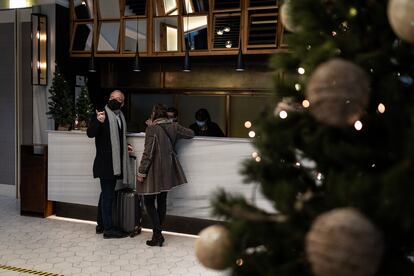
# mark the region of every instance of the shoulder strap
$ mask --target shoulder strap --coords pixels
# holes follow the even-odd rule
[[[173,143],[172,139],[165,128],[160,124],[159,125],[164,132],[168,138],[171,144],[173,152],[175,153],[176,152],[175,149],[175,143]]]

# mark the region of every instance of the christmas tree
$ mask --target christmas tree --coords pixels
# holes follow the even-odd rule
[[[264,112],[254,125],[256,133],[254,144],[257,149],[252,159],[245,162],[243,170],[247,184],[258,183],[260,190],[277,211],[273,213],[262,210],[249,199],[242,196],[221,192],[213,199],[214,213],[229,222],[224,226],[214,226],[202,231],[196,245],[196,253],[202,263],[208,267],[219,269],[230,267],[233,275],[314,275],[323,276],[414,275],[414,263],[410,260],[414,250],[414,90],[413,82],[414,72],[414,0],[288,0],[281,7],[282,21],[291,32],[285,36],[290,51],[274,54],[270,63],[282,77],[277,78],[274,107]]]
[[[89,94],[87,86],[83,86],[85,87],[82,87],[81,92],[76,102],[76,111],[77,117],[79,122],[87,122],[89,119],[93,111],[93,106],[90,100]]]
[[[69,124],[69,125],[73,123],[75,118],[75,113],[74,98],[70,90],[69,84],[66,81],[58,69],[54,73],[54,79],[53,77],[52,85],[49,90],[50,95],[49,98],[49,111],[46,113],[54,119],[56,124],[60,125]]]

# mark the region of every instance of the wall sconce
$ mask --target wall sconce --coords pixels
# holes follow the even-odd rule
[[[32,79],[32,85],[47,85],[47,68],[48,70],[47,61],[47,19],[46,15],[38,14],[31,14],[31,57]]]

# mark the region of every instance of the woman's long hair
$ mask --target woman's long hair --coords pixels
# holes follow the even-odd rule
[[[152,111],[152,120],[155,120],[161,118],[167,118],[167,107],[163,104],[158,103],[154,105]]]

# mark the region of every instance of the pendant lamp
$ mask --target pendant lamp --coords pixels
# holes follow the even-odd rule
[[[91,51],[91,55],[89,60],[88,71],[88,72],[93,73],[97,72],[96,71],[95,61],[94,54],[94,49],[93,36],[92,38]]]
[[[139,20],[137,17],[137,23],[136,40],[136,52],[133,65],[133,72],[141,72],[140,60],[139,55],[139,24]]]
[[[184,61],[183,70],[181,71],[186,72],[191,72],[191,67],[190,63],[189,50],[190,50],[189,39],[189,1],[187,1],[186,9],[187,19],[186,25],[187,27],[187,31],[188,35],[187,36],[187,41],[185,38],[185,31],[184,33],[185,51]]]
[[[240,72],[244,71],[245,70],[244,59],[243,61],[242,45],[242,41],[241,36],[240,34],[239,45],[239,49],[237,59],[236,68],[235,66],[235,71]]]

